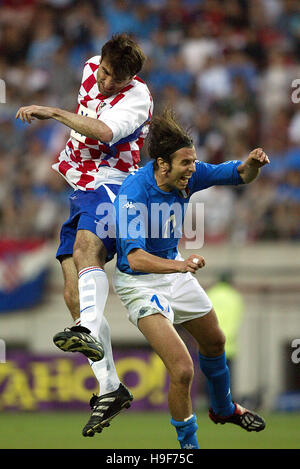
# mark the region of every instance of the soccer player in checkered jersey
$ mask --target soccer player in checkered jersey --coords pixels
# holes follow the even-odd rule
[[[270,162],[261,148],[253,150],[245,161],[230,161],[217,165],[213,165],[197,161],[192,139],[177,123],[172,113],[167,112],[162,116],[155,116],[150,124],[149,153],[153,160],[126,178],[115,200],[116,218],[117,269],[114,278],[114,286],[128,312],[129,320],[138,327],[155,351],[162,359],[169,373],[170,381],[168,400],[171,417],[171,424],[175,427],[181,448],[198,449],[196,416],[193,412],[190,393],[193,377],[193,363],[185,345],[172,325],[180,324],[197,340],[199,351],[199,365],[207,379],[211,403],[209,416],[216,423],[233,423],[248,431],[262,431],[265,427],[265,422],[260,416],[233,402],[230,390],[230,377],[224,350],[225,337],[219,326],[211,301],[193,274],[205,265],[205,259],[196,253],[183,260],[176,248],[182,235],[182,226],[187,205],[192,194],[214,185],[235,185],[252,182],[257,176],[261,167]]]
[[[34,119],[54,119],[71,128],[70,137],[53,168],[61,174],[74,189],[70,197],[70,217],[62,226],[57,257],[61,264],[64,278],[64,298],[76,325],[54,335],[53,341],[61,350],[82,353],[88,358],[100,386],[99,397],[93,397],[89,404],[98,411],[90,419],[83,430],[83,436],[93,436],[95,432],[100,432],[121,409],[129,406],[133,396],[120,381],[116,371],[111,350],[110,331],[104,312],[109,290],[109,284],[104,268],[105,263],[113,258],[115,251],[114,233],[106,233],[106,227],[113,224],[111,218],[114,214],[106,208],[111,206],[122,182],[130,171],[138,167],[140,150],[146,137],[153,110],[152,98],[147,86],[137,75],[142,68],[145,57],[137,43],[125,34],[113,36],[103,47],[100,56],[96,56],[85,62],[76,113],[57,108],[34,105],[21,107],[15,117],[29,123]]]

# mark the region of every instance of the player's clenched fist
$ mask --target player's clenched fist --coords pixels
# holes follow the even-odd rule
[[[258,167],[261,167],[265,165],[270,163],[270,161],[268,157],[264,151],[263,152],[262,148],[258,148],[251,151],[251,152],[248,157],[248,159],[249,163],[254,165]]]
[[[186,260],[182,261],[182,267],[181,272],[184,273],[188,272],[195,273],[199,269],[205,266],[205,261],[203,257],[198,255],[190,255]]]

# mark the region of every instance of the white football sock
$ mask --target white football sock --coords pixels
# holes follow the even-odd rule
[[[109,291],[109,285],[107,276],[104,270],[96,266],[94,266],[84,269],[79,272],[79,286],[80,312],[81,326],[88,328],[90,330],[93,337],[100,341],[104,349],[104,358],[96,363],[89,360],[93,371],[99,383],[100,389],[100,395],[102,395],[115,390],[119,387],[120,381],[118,377],[114,363],[112,352],[110,334],[110,329],[104,314],[104,310]]]
[[[79,272],[79,279],[78,283],[80,306],[80,314],[81,326],[88,328],[91,332],[91,335],[98,340],[100,327],[104,312],[105,305],[108,297],[109,287],[107,276],[104,270],[97,266],[84,269]]]
[[[101,323],[99,339],[101,342],[104,349],[104,358],[101,360],[96,362],[92,362],[89,360],[93,371],[99,383],[100,390],[99,394],[100,396],[109,393],[118,389],[120,382],[115,366],[112,352],[110,334],[110,330],[109,325],[104,315]]]

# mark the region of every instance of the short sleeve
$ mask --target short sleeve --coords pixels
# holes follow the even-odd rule
[[[113,145],[119,141],[140,131],[149,119],[153,111],[153,106],[151,96],[146,86],[141,85],[138,89],[133,89],[123,95],[119,101],[110,108],[102,111],[99,119],[107,125],[112,130],[113,138],[110,142],[110,145]]]

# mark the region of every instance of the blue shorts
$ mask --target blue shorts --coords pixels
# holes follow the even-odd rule
[[[59,261],[62,256],[73,254],[73,248],[76,236],[78,230],[87,230],[97,235],[104,245],[107,252],[107,261],[111,260],[114,256],[116,252],[115,233],[114,198],[120,190],[121,185],[117,184],[103,184],[98,189],[91,191],[86,191],[76,190],[69,196],[70,204],[70,217],[62,226],[60,234],[60,244],[56,253],[56,257]]]

